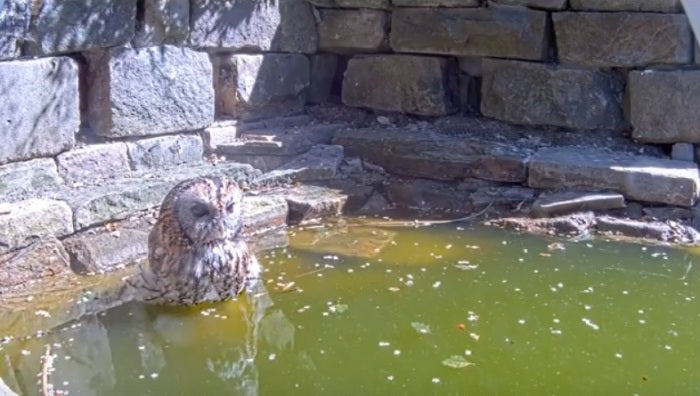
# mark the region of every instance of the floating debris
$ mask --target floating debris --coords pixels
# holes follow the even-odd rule
[[[473,363],[468,361],[464,356],[460,355],[454,355],[442,361],[442,364],[448,367],[459,369],[460,368],[465,368],[469,366],[476,365]]]
[[[417,322],[412,322],[411,325],[418,333],[423,334],[427,334],[431,333],[431,330],[429,326],[423,323]]]
[[[599,330],[600,328],[600,326],[596,324],[591,320],[587,318],[582,318],[582,322],[587,326],[593,329],[594,330]]]

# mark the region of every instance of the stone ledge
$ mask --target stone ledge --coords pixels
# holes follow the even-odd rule
[[[333,143],[345,147],[346,155],[357,156],[381,166],[389,172],[394,174],[415,177],[421,177],[438,180],[456,180],[473,177],[486,180],[520,183],[526,181],[527,169],[527,161],[532,152],[527,149],[523,149],[504,143],[486,139],[470,139],[466,137],[452,137],[431,132],[416,132],[399,129],[375,129],[369,128],[340,131],[336,135]]]
[[[19,248],[30,244],[39,239],[50,237],[59,237],[68,235],[73,233],[72,212],[68,204],[62,201],[33,198],[13,203],[0,204],[0,252]]]
[[[570,147],[543,148],[530,159],[528,183],[529,187],[550,189],[573,188],[604,190],[608,189],[622,193],[627,199],[683,206],[693,206],[697,200],[700,187],[700,179],[698,175],[698,167],[693,163],[646,156],[634,156],[597,151],[583,147]]]

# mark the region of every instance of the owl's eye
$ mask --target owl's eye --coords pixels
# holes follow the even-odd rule
[[[229,204],[228,204],[226,208],[227,211],[229,212],[233,212],[234,207],[234,203],[233,202]]]
[[[205,216],[209,214],[209,210],[206,205],[201,204],[197,203],[191,207],[191,211],[194,216],[198,218],[204,217]]]

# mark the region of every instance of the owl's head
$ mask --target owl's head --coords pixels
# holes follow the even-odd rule
[[[238,184],[233,180],[220,176],[191,179],[180,183],[169,193],[164,202],[163,208],[172,211],[183,233],[195,244],[202,244],[231,239],[235,238],[240,232],[242,228],[241,206],[243,193]]]

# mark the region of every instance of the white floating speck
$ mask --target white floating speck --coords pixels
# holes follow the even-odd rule
[[[600,329],[599,325],[595,324],[594,322],[587,318],[582,318],[582,322],[589,327],[595,330],[599,330]]]
[[[526,322],[526,320],[524,319],[519,319],[518,322],[519,324],[524,325]]]
[[[435,377],[433,378],[432,378],[431,382],[434,384],[439,384],[441,382],[440,378]]]
[[[464,351],[466,352],[464,352],[466,356],[470,356],[472,355],[472,351],[468,349],[466,350]]]
[[[140,379],[144,379],[145,377],[146,376],[142,374],[137,377]]]
[[[399,356],[401,353],[401,351],[397,349],[393,351],[393,355],[395,356]]]
[[[622,293],[624,295],[628,295],[629,293],[629,291],[625,290],[623,290]]]
[[[672,350],[672,347],[669,345],[665,345],[664,348],[666,350]]]
[[[154,372],[155,373],[151,373],[150,376],[153,380],[154,379],[158,378],[159,374]]]
[[[269,360],[272,361],[276,359],[276,355],[275,353],[271,353],[268,357]]]
[[[550,328],[550,333],[554,335],[560,335],[562,334],[562,330],[558,329],[554,329]]]
[[[379,341],[378,346],[381,347],[386,347],[390,346],[390,342],[384,341]]]
[[[615,357],[619,359],[622,359],[623,357],[624,356],[620,353],[615,353]]]
[[[435,281],[437,282],[433,283],[432,287],[435,288],[439,288],[441,284],[441,281]]]
[[[393,375],[389,375],[388,377],[387,375],[387,379],[388,381],[392,381],[394,380],[394,376]]]
[[[586,304],[585,306],[584,304],[584,309],[587,310],[591,310],[592,307],[591,306]]]

